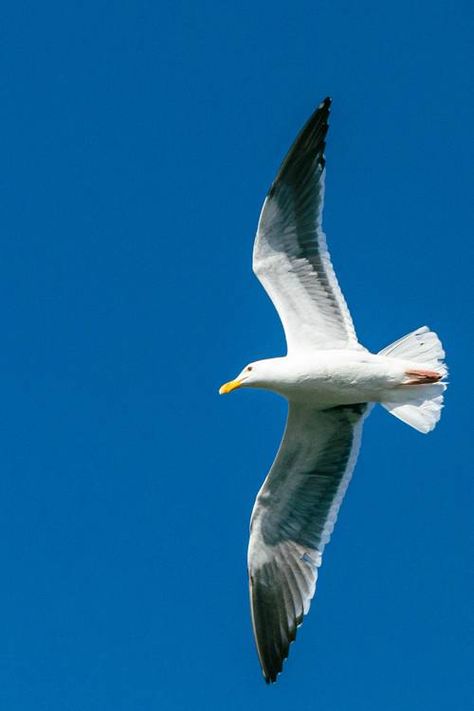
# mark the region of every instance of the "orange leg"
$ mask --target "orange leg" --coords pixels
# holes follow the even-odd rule
[[[442,378],[441,374],[435,371],[429,370],[413,369],[405,370],[405,374],[410,377],[410,380],[404,383],[406,385],[415,385],[430,384],[438,382]]]

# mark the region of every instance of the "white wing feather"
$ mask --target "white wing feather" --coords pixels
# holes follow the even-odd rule
[[[257,648],[264,676],[268,683],[275,681],[292,642],[314,595],[318,570],[324,549],[332,532],[343,497],[349,483],[359,450],[363,418],[368,411],[367,404],[333,408],[322,411],[291,401],[285,433],[275,461],[257,497],[252,515],[248,557],[252,619]]]
[[[334,272],[322,227],[325,164],[324,151],[330,104],[330,99],[326,99],[315,112],[301,132],[286,157],[264,203],[259,221],[253,255],[253,269],[274,304],[282,322],[289,352],[310,349],[355,348],[358,343],[351,317]]]

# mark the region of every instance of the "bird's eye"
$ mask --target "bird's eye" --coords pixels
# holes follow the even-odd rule
[[[248,366],[247,369],[247,371],[252,371],[253,367],[252,369],[252,366]]]

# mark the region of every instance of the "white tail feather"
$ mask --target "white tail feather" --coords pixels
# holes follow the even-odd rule
[[[443,393],[446,388],[445,382],[427,385],[403,386],[403,392],[400,388],[394,394],[401,401],[383,402],[381,403],[383,407],[396,417],[420,432],[427,433],[433,430],[440,418],[443,405]]]
[[[447,374],[447,368],[444,362],[445,353],[442,345],[436,333],[432,331],[426,326],[423,326],[406,335],[380,351],[379,355],[410,361],[417,364],[426,366],[433,370],[438,371],[444,378]]]
[[[426,433],[433,430],[440,418],[443,405],[443,393],[447,386],[445,381],[431,384],[419,385],[404,385],[389,393],[390,401],[381,403],[390,413],[422,433]],[[447,375],[448,369],[443,360],[445,355],[442,345],[436,333],[430,331],[427,326],[423,326],[383,349],[379,354],[411,362],[413,365],[422,366],[439,373],[443,378]]]

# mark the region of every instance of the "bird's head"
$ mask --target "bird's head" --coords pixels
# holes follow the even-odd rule
[[[278,366],[277,362],[283,359],[276,358],[274,359],[268,359],[251,363],[244,367],[238,376],[234,379],[222,385],[219,390],[219,394],[226,394],[241,387],[251,387],[268,389],[272,389],[276,380]]]
[[[236,378],[222,385],[219,390],[219,394],[226,394],[231,392],[234,390],[244,386],[249,387],[256,385],[257,369],[257,364],[251,363],[246,366]]]

